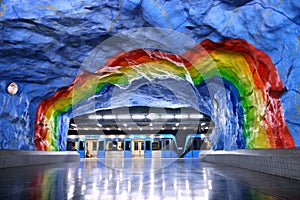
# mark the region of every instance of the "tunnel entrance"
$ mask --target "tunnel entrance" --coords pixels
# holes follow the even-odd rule
[[[121,158],[150,158],[154,157],[165,158],[192,157],[198,157],[199,151],[205,149],[210,149],[210,143],[209,139],[214,126],[210,117],[192,108],[178,108],[174,109],[166,108],[158,108],[142,106],[127,107],[103,110],[99,110],[94,113],[81,115],[70,120],[67,143],[68,150],[76,150],[80,153],[81,157],[89,157],[88,154],[95,158],[112,158],[116,157]]]

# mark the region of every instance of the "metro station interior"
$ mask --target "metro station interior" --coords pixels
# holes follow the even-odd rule
[[[62,0],[53,2],[28,0],[23,2],[0,0],[0,199],[201,199],[205,200],[216,199],[300,199],[300,78],[300,5],[298,1],[226,0],[188,1],[182,0],[171,0],[71,1]]]
[[[110,158],[114,157],[121,158],[132,158],[137,157],[150,158],[154,157],[165,158],[198,157],[200,150],[210,150],[210,146],[209,137],[213,128],[213,124],[209,116],[200,113],[190,108],[176,109],[154,108],[138,106],[134,107],[129,107],[107,110],[96,111],[95,113],[82,115],[71,119],[68,133],[67,144],[67,151],[76,150],[80,153],[81,158],[86,158],[89,151],[88,157],[105,158]]]

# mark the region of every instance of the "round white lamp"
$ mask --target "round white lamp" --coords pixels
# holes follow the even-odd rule
[[[15,95],[18,91],[18,85],[14,82],[10,83],[7,87],[7,92],[12,95]]]

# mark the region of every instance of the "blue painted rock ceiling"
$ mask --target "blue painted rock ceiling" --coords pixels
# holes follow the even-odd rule
[[[125,31],[143,27],[157,27],[177,31],[189,37],[198,42],[208,39],[216,42],[224,39],[235,38],[242,39],[247,41],[270,56],[285,87],[285,91],[280,98],[282,104],[287,125],[294,139],[296,146],[300,146],[299,132],[300,128],[300,94],[300,1],[296,0],[286,1],[278,0],[258,1],[242,0],[238,1],[230,0],[217,1],[213,0],[192,1],[176,0],[165,1],[157,0],[147,0],[93,1],[89,0],[81,1],[76,0],[72,1],[63,0],[54,2],[42,0],[38,1],[28,0],[0,0],[0,128],[0,149],[23,149],[34,150],[34,123],[37,107],[42,99],[52,96],[59,88],[70,85],[75,76],[79,73],[82,64],[90,52],[99,44],[112,36]],[[19,91],[15,96],[7,93],[6,88],[11,81],[18,83]]]

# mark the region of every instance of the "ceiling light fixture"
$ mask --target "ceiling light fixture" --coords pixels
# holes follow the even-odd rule
[[[88,118],[91,119],[102,119],[102,116],[100,115],[89,115]]]
[[[161,119],[174,119],[175,116],[171,114],[167,114],[165,115],[161,115]]]
[[[146,117],[151,120],[155,120],[160,118],[159,117],[158,115],[154,113],[151,113],[146,116]]]
[[[177,114],[176,116],[175,114],[175,119],[187,119],[189,117],[188,114]]]
[[[136,115],[132,115],[132,119],[145,119],[145,115],[139,114],[134,114]]]
[[[114,115],[105,115],[104,114],[103,119],[107,120],[116,119],[116,116]]]
[[[126,119],[130,119],[130,115],[125,114],[121,114],[116,117],[119,119],[124,119],[122,120]]]
[[[203,117],[203,115],[201,114],[191,114],[188,116],[192,119],[202,119]]]

